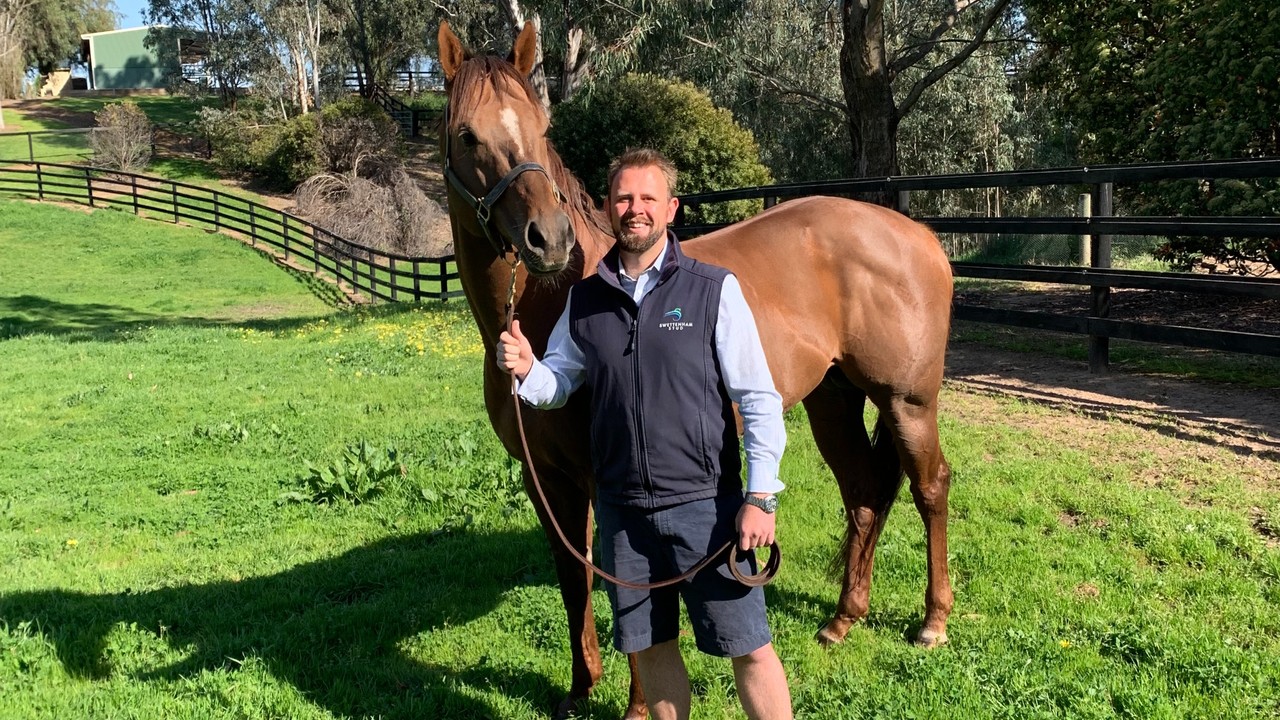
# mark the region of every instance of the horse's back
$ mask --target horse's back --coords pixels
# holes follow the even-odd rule
[[[812,197],[785,202],[753,218],[683,244],[689,256],[728,268],[739,278],[760,330],[775,380],[789,405],[803,398],[834,363],[840,365],[855,381],[867,388],[907,394],[931,394],[940,382],[949,324],[952,284],[950,265],[935,236],[928,228],[892,210],[852,200],[827,197]]]

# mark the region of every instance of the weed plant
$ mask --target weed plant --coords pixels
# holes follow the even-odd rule
[[[108,211],[86,212],[30,203],[0,202],[0,248],[6,259],[0,292],[0,718],[543,718],[569,685],[568,631],[547,543],[513,465],[490,431],[480,386],[483,353],[466,306],[457,303],[346,309],[231,239]],[[1080,418],[1014,402],[949,393],[943,399],[942,439],[953,464],[949,556],[956,593],[949,646],[929,653],[908,643],[919,626],[926,565],[921,525],[905,489],[880,541],[870,616],[838,648],[820,649],[811,636],[830,611],[838,586],[824,570],[843,530],[838,491],[809,436],[803,410],[790,411],[779,527],[788,562],[767,594],[775,637],[801,718],[1274,718],[1280,705],[1280,550],[1273,539],[1280,524],[1279,464],[1117,423],[1082,426]],[[351,464],[353,449],[382,491],[360,501],[276,502],[283,491],[306,492],[309,469]],[[740,717],[728,661],[700,656],[683,633],[698,718]],[[616,719],[626,704],[626,659],[606,648],[604,678],[581,716]],[[611,626],[607,600],[596,587],[597,628],[607,644]]]

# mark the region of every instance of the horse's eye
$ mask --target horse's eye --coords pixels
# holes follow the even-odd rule
[[[467,148],[474,148],[478,143],[477,137],[475,135],[471,130],[463,128],[459,133],[459,139]]]

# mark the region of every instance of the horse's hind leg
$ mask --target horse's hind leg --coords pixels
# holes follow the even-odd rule
[[[946,624],[953,605],[953,594],[949,578],[947,540],[948,500],[951,472],[941,449],[937,416],[937,394],[927,399],[895,397],[887,402],[887,417],[882,415],[890,424],[902,463],[910,482],[912,497],[925,526],[928,576],[925,599],[925,619],[916,641],[922,646],[933,647],[947,642]]]
[[[865,617],[868,611],[875,546],[899,487],[900,477],[896,462],[892,462],[892,447],[886,454],[883,441],[874,449],[862,422],[866,395],[834,369],[825,381],[803,400],[817,447],[837,478],[846,515],[846,535],[842,553],[844,572],[841,591],[834,616],[817,632],[816,639],[823,644],[837,643],[844,639],[853,623]]]
[[[557,707],[553,718],[565,718],[571,716],[579,702],[587,696],[603,673],[591,599],[592,574],[563,545],[543,507],[526,466],[523,475],[525,488],[534,505],[551,548],[562,599],[567,615],[572,655],[572,683],[568,694]],[[556,520],[577,551],[589,558],[592,533],[591,507],[588,494],[562,474],[549,468],[539,470],[539,480]],[[647,715],[647,710],[637,682],[633,664],[630,700],[626,720],[637,720]]]

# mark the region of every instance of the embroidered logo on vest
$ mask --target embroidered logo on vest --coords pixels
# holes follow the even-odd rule
[[[664,322],[659,323],[658,327],[670,331],[679,331],[690,328],[694,325],[690,322],[682,322],[682,308],[676,307],[663,314]]]

